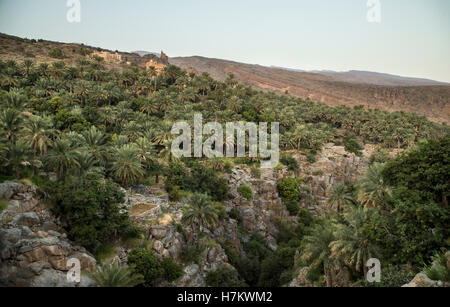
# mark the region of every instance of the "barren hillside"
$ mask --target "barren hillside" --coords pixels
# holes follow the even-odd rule
[[[377,108],[390,111],[404,111],[413,112],[427,116],[431,120],[438,122],[450,122],[450,85],[416,86],[385,86],[341,81],[329,76],[321,74],[296,71],[278,68],[273,68],[256,65],[246,64],[223,60],[200,57],[194,57],[185,57],[171,58],[170,63],[186,69],[191,67],[200,72],[208,72],[213,78],[224,80],[229,74],[233,74],[237,80],[257,89],[282,93],[287,91],[291,95],[323,102],[332,105],[345,105],[349,106],[364,105],[370,108]]]

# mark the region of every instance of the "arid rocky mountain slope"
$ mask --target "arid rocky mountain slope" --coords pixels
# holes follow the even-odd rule
[[[290,95],[323,102],[332,105],[345,105],[349,106],[362,105],[372,108],[377,108],[389,111],[404,111],[413,112],[427,116],[431,120],[438,122],[450,122],[450,85],[414,86],[386,86],[342,81],[335,77],[321,74],[297,71],[280,68],[266,67],[258,65],[246,64],[223,60],[194,56],[196,57],[184,57],[170,58],[170,63],[185,69],[192,68],[199,72],[208,72],[214,79],[225,80],[229,74],[233,74],[238,81],[260,90],[282,93],[288,91]],[[352,79],[349,74],[348,78]]]
[[[441,82],[427,79],[419,78],[413,78],[381,73],[366,71],[361,71],[353,70],[344,72],[330,71],[322,71],[311,71],[311,72],[329,76],[337,80],[355,83],[360,83],[376,85],[393,86],[423,86],[450,85],[449,83]]]
[[[0,34],[0,60],[14,60],[20,62],[26,59],[30,59],[35,63],[49,63],[61,61],[74,65],[79,61],[87,57],[98,56],[105,60],[105,65],[110,69],[117,71],[130,68],[132,66],[137,66],[144,67],[148,64],[156,67],[160,65],[162,67],[167,65],[167,57],[162,53],[162,57],[149,53],[144,54],[115,51],[74,43],[65,43],[42,40],[25,39],[1,33]],[[51,52],[58,48],[61,52],[60,56],[52,56]]]

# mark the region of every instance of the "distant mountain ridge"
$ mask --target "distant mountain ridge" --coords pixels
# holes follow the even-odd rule
[[[214,79],[225,80],[229,74],[233,74],[238,81],[259,90],[283,93],[287,91],[290,95],[323,102],[330,105],[345,105],[350,106],[363,105],[369,108],[376,108],[389,111],[406,111],[421,114],[436,122],[450,122],[450,84],[424,79],[404,77],[386,74],[360,71],[338,72],[328,71],[312,72],[276,67],[269,67],[258,65],[241,63],[232,61],[195,56],[191,57],[178,57],[170,58],[170,63],[185,69],[192,69],[199,72],[208,72]]]
[[[421,78],[407,77],[396,75],[391,74],[374,72],[366,71],[352,70],[344,72],[329,71],[325,70],[326,71],[311,71],[311,72],[329,76],[342,81],[357,83],[362,83],[378,85],[393,86],[416,86],[439,85],[450,85],[449,83],[441,82],[429,79]]]
[[[142,57],[146,55],[154,55],[158,57],[160,57],[160,53],[155,52],[141,51],[133,51],[130,53],[134,53],[140,55]]]
[[[429,79],[421,78],[408,77],[384,73],[355,70],[343,71],[321,70],[307,70],[297,69],[275,66],[270,66],[270,68],[281,69],[298,72],[306,72],[319,74],[331,77],[336,80],[348,82],[389,86],[417,86],[440,85],[450,85],[450,83],[442,82]]]

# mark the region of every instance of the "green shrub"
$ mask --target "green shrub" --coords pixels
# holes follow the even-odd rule
[[[245,198],[249,201],[251,201],[252,197],[252,192],[251,188],[245,185],[241,185],[238,189],[237,191]]]
[[[223,220],[227,217],[227,213],[225,208],[222,203],[218,202],[214,202],[213,205],[216,210],[217,214],[219,220]]]
[[[170,282],[175,280],[183,275],[183,271],[182,267],[178,264],[171,258],[164,258],[161,263],[162,267],[164,271],[164,279]]]
[[[317,160],[316,155],[311,153],[309,154],[307,154],[307,161],[311,163],[315,163]]]
[[[1,212],[7,208],[9,204],[9,202],[5,200],[0,200],[0,212]]]
[[[143,283],[144,281],[142,275],[136,274],[133,269],[133,268],[126,265],[124,266],[119,266],[118,261],[114,261],[112,264],[103,266],[98,266],[95,272],[88,273],[88,276],[96,283],[97,287],[133,287]]]
[[[233,207],[228,214],[230,218],[236,220],[239,224],[242,220],[242,218],[238,209],[234,207]]]
[[[168,191],[169,200],[173,201],[175,202],[180,200],[183,196],[183,194],[179,187],[180,186],[172,186]]]
[[[255,167],[251,168],[251,175],[256,178],[260,178],[261,176],[261,170],[258,168]]]
[[[381,268],[382,270],[381,279],[380,283],[374,282],[376,283],[369,283],[366,279],[362,279],[354,283],[353,286],[362,287],[400,287],[408,283],[413,279],[415,274],[407,269],[405,265],[395,265],[389,264]]]
[[[187,240],[187,233],[186,231],[181,224],[177,223],[175,224],[177,232],[183,235],[184,239]]]
[[[52,49],[49,53],[48,55],[51,57],[60,59],[64,57],[63,53],[61,49],[57,47],[57,48]]]
[[[97,247],[96,248],[93,253],[96,259],[99,263],[103,263],[104,260],[112,256],[116,251],[116,250],[115,246],[111,243],[108,242],[100,245]]]
[[[258,287],[280,287],[280,277],[284,270],[279,261],[277,257],[266,257],[261,263],[261,271],[258,282]]]
[[[177,163],[170,163],[167,172],[165,184],[166,191],[170,192],[174,187],[178,187],[179,189],[183,189],[187,187],[187,180],[188,176],[186,171],[181,164]]]
[[[358,156],[362,156],[362,154],[361,150],[365,148],[364,147],[360,145],[358,141],[354,138],[345,138],[344,141],[345,150],[348,152],[356,154]]]
[[[225,160],[224,165],[224,169],[227,174],[231,174],[233,166],[232,162],[228,160]]]
[[[288,170],[293,171],[297,171],[299,167],[298,164],[297,160],[295,158],[288,156],[282,156],[280,160],[280,162],[284,165],[288,167]]]
[[[182,247],[182,249],[181,258],[183,262],[187,264],[192,263],[199,263],[199,257],[203,251],[203,248],[201,248],[195,245],[188,243]]]
[[[241,281],[237,272],[233,269],[227,266],[224,266],[216,270],[209,272],[206,277],[206,285],[210,287],[246,287],[245,282]]]
[[[118,185],[109,180],[101,180],[97,175],[89,175],[81,182],[68,178],[65,183],[44,182],[42,188],[49,201],[52,206],[52,210],[56,216],[62,218],[66,221],[68,233],[71,238],[92,251],[98,246],[104,243],[110,242],[118,236],[121,238],[137,237],[141,235],[141,231],[136,225],[131,222],[127,212],[121,211],[120,206],[124,201],[124,195],[120,190]]]
[[[447,266],[447,257],[443,254],[438,254],[433,257],[433,261],[431,265],[424,270],[424,272],[431,280],[447,282],[450,282],[450,270]]]
[[[278,163],[276,167],[273,169],[276,171],[281,171],[283,169],[283,165],[280,163]]]
[[[376,152],[372,154],[369,160],[369,164],[371,165],[375,163],[384,163],[390,160],[390,156],[388,152],[384,149],[381,149]]]
[[[221,201],[226,199],[228,195],[228,185],[227,181],[223,178],[218,176],[214,170],[210,168],[207,168],[199,164],[196,164],[191,169],[191,175],[188,179],[188,183],[187,185],[188,189],[194,192],[202,193],[207,194],[215,201]]]
[[[307,271],[306,278],[311,282],[317,282],[319,281],[322,274],[321,269],[317,267],[312,267],[314,268],[309,268],[308,273]]]
[[[147,250],[143,249],[133,249],[128,255],[128,264],[134,266],[134,272],[143,276],[144,277],[144,281],[143,285],[147,287],[153,287],[156,281],[164,277],[165,271],[162,265],[152,251]]]
[[[278,184],[278,192],[280,196],[285,202],[289,203],[296,202],[298,203],[301,199],[301,194],[299,188],[299,184],[302,182],[298,179],[289,177],[284,179]]]
[[[298,214],[300,207],[298,203],[299,202],[289,201],[285,203],[286,207],[289,212],[291,216],[296,216]]]

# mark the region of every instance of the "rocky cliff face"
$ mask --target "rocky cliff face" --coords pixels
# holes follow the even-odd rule
[[[232,199],[224,203],[227,212],[237,209],[242,219],[241,226],[245,233],[258,233],[265,237],[273,251],[278,247],[275,238],[277,231],[272,219],[276,216],[288,217],[288,213],[278,196],[277,187],[277,181],[287,175],[287,171],[262,170],[261,177],[257,178],[252,177],[250,170],[238,166],[234,168],[230,174],[226,175],[228,182]],[[131,192],[126,190],[126,201],[125,205],[128,209],[133,220],[145,229],[150,246],[158,257],[171,257],[179,263],[183,264],[181,256],[183,246],[194,237],[198,237],[197,230],[192,228],[186,228],[187,237],[177,231],[176,224],[181,223],[182,209],[186,204],[187,200],[179,202],[169,202],[167,195],[164,191],[144,186],[137,186]],[[238,221],[227,217],[213,229],[201,229],[202,235],[199,240],[199,245],[205,247],[200,255],[198,264],[192,263],[185,263],[183,276],[170,285],[175,286],[186,286],[191,287],[204,286],[207,273],[218,269],[223,266],[231,266],[228,262],[228,258],[221,244],[223,242],[229,242],[238,250],[242,251],[240,240],[246,240],[245,236],[241,239],[238,229]],[[253,196],[250,201],[240,195],[237,190],[243,183],[252,189]],[[127,254],[130,250],[122,250],[121,254]],[[127,257],[117,257],[121,260]]]
[[[67,238],[66,234],[59,223],[43,205],[37,195],[34,187],[12,182],[5,182],[0,185],[0,198],[8,201],[9,205],[0,215],[0,286],[29,286],[44,287],[48,286],[57,287],[90,286],[94,285],[90,279],[82,275],[80,283],[69,282],[67,278],[67,261],[72,258],[76,258],[80,261],[82,273],[94,269],[96,264],[95,260],[83,247],[77,246]]]
[[[277,187],[277,181],[288,175],[286,171],[277,171],[269,169],[265,169],[261,170],[261,178],[252,177],[250,170],[242,168],[238,166],[233,169],[231,174],[227,176],[230,192],[233,198],[225,203],[226,208],[228,212],[234,208],[238,210],[242,219],[242,227],[248,233],[258,233],[266,239],[271,249],[276,251],[277,245],[275,238],[277,230],[273,223],[274,216],[278,216],[286,218],[289,217],[289,213],[283,204],[278,194]],[[238,189],[241,185],[245,185],[251,188],[252,192],[252,198],[250,201],[239,194]]]
[[[339,183],[345,184],[349,183],[356,182],[360,176],[364,174],[369,167],[368,162],[369,157],[377,150],[373,145],[366,145],[360,158],[354,154],[346,152],[344,146],[335,146],[333,143],[325,144],[318,156],[316,162],[312,163],[308,162],[305,156],[294,155],[299,164],[300,171],[300,175],[307,183],[301,186],[303,197],[301,203],[304,208],[309,210],[313,214],[320,215],[326,212],[327,208],[326,200],[332,187]]]
[[[257,233],[264,237],[272,250],[277,250],[275,218],[280,217],[296,221],[297,217],[290,217],[278,194],[277,185],[280,180],[292,175],[284,168],[279,170],[263,169],[257,178],[247,167],[235,166],[230,173],[224,175],[228,183],[231,198],[223,203],[227,212],[238,211],[241,218],[241,222],[228,217],[223,220],[213,229],[201,229],[202,235],[198,234],[196,229],[186,228],[185,235],[177,229],[183,214],[182,208],[188,203],[186,199],[179,202],[170,202],[167,193],[158,187],[136,186],[129,190],[122,189],[125,195],[124,210],[128,210],[131,219],[145,230],[148,245],[159,258],[170,257],[183,266],[185,274],[173,283],[160,285],[181,286],[204,286],[207,273],[223,266],[230,266],[228,258],[221,243],[228,242],[245,255],[241,242],[249,239],[251,233]],[[67,282],[67,260],[74,257],[80,259],[83,271],[95,269],[96,261],[84,248],[77,246],[70,241],[60,224],[42,204],[33,187],[11,182],[0,183],[0,199],[6,199],[10,202],[8,208],[0,214],[1,225],[0,230],[1,259],[0,270],[0,284],[10,286],[18,285],[31,286],[90,286],[92,282],[84,277],[78,285]],[[356,181],[368,167],[367,159],[375,149],[367,145],[361,158],[346,152],[343,147],[326,144],[315,163],[308,162],[304,156],[293,156],[298,160],[300,169],[299,176],[305,180],[305,184],[300,187],[303,194],[302,205],[316,215],[322,214],[327,208],[325,200],[331,187],[336,184]],[[199,245],[204,247],[197,263],[183,263],[182,254],[183,246],[191,242],[194,237],[199,239]],[[126,264],[130,248],[120,247],[114,260],[118,260],[120,264]],[[305,278],[307,269],[300,269],[299,277],[292,282],[290,286],[309,285]],[[250,201],[238,192],[240,185],[246,185],[253,191]],[[342,285],[346,282],[345,272],[336,272],[334,279],[342,279]]]
[[[182,209],[186,204],[186,200],[179,202],[169,202],[167,194],[165,191],[144,186],[137,186],[131,192],[123,190],[126,194],[126,205],[130,213],[132,220],[140,225],[145,230],[147,239],[151,248],[159,258],[166,257],[171,257],[177,262],[183,264],[185,273],[181,278],[170,284],[164,283],[160,286],[198,287],[205,285],[205,279],[208,272],[219,269],[222,266],[227,264],[228,260],[224,250],[217,241],[221,239],[237,240],[237,222],[233,220],[226,220],[216,227],[213,232],[206,229],[201,229],[205,236],[201,238],[199,244],[205,247],[199,258],[199,264],[183,263],[181,255],[183,246],[187,244],[189,239],[195,234],[195,229],[186,229],[187,237],[177,231],[176,224],[181,223],[182,213]],[[121,254],[127,255],[130,250],[122,249]],[[119,257],[122,263],[126,262],[126,257]]]

